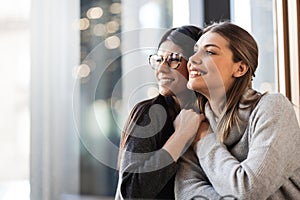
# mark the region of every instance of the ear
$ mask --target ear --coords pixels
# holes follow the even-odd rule
[[[236,65],[235,69],[233,73],[233,77],[238,78],[238,77],[242,77],[247,72],[249,68],[248,65],[247,65],[241,61],[237,63],[235,63]]]

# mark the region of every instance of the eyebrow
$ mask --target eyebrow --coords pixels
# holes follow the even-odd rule
[[[219,49],[221,49],[218,45],[214,44],[208,44],[204,45],[205,48],[210,47],[215,47]]]
[[[222,49],[220,47],[215,44],[207,44],[203,46],[205,47],[203,48],[211,47],[215,47],[219,49]],[[197,44],[195,44],[194,47],[199,48],[199,45]]]

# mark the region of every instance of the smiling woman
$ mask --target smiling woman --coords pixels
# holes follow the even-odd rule
[[[201,116],[197,114],[197,109],[195,105],[197,101],[195,93],[187,89],[186,85],[188,76],[186,65],[187,59],[192,53],[193,46],[202,33],[200,28],[193,26],[181,26],[181,27],[169,29],[162,37],[156,54],[150,55],[149,60],[150,67],[155,70],[155,74],[159,89],[159,95],[153,98],[138,103],[133,109],[129,116],[123,131],[120,144],[119,167],[119,182],[116,195],[116,199],[130,199],[134,198],[145,199],[174,199],[174,181],[177,165],[176,161],[186,149],[186,145],[188,145],[196,132],[198,123],[202,120]],[[173,121],[184,124],[188,121],[196,126],[189,126],[182,130],[174,132]]]
[[[216,105],[224,100],[221,100],[237,78],[243,76],[247,71],[251,71],[246,64],[240,61],[236,62],[230,58],[234,57],[233,56],[232,50],[228,48],[228,43],[226,39],[217,33],[211,33],[207,34],[204,34],[201,38],[197,43],[195,47],[196,53],[190,58],[190,62],[188,66],[190,74],[189,78],[188,87],[193,90],[200,91],[208,99],[218,99]]]
[[[1,127],[1,155],[4,161],[1,165],[2,175],[11,176],[5,169],[14,170],[14,165],[20,173],[27,172],[26,155],[21,169],[18,164],[21,159],[14,157],[18,148],[25,156],[28,152],[22,148],[30,143],[21,137],[27,138],[28,125],[20,126],[20,131],[13,132],[17,127],[17,120],[11,120],[10,111],[20,113],[19,124],[27,124],[28,113],[31,112],[31,167],[30,176],[31,200],[52,199],[104,199],[108,196],[112,197],[115,193],[118,177],[116,171],[119,139],[125,119],[134,105],[138,102],[156,97],[158,86],[153,72],[148,64],[148,55],[157,51],[157,45],[163,32],[168,28],[184,22],[201,26],[205,20],[209,23],[216,14],[228,18],[229,14],[223,11],[229,1],[207,0],[172,1],[168,0],[103,0],[99,1],[77,0],[70,2],[66,0],[32,0],[29,7],[26,0],[12,2],[6,1],[1,8],[0,16],[5,16],[13,7],[16,11],[10,16],[19,18],[25,10],[31,10],[32,17],[30,21],[32,41],[30,49],[23,48],[22,40],[15,39],[15,27],[24,31],[19,38],[27,38],[27,21],[14,23],[8,17],[1,21],[0,40],[1,47],[5,48],[2,55],[9,55],[2,59],[1,72],[2,89],[1,112],[2,120]],[[258,37],[262,48],[269,51],[261,56],[268,64],[262,64],[266,70],[258,73],[256,78],[264,77],[263,85],[276,90],[276,81],[268,79],[273,72],[271,60],[273,61],[273,30],[281,30],[276,27],[272,28],[272,0],[251,1],[251,6],[240,6],[235,10],[251,9],[251,12],[241,12],[242,16],[252,16],[252,31],[265,37]],[[6,86],[10,80],[15,80],[16,66],[20,66],[20,77],[27,82],[28,66],[31,66],[31,81],[30,112],[26,105],[27,85],[25,89],[18,83],[12,87]],[[160,75],[162,79],[161,84],[165,92],[174,80],[172,77]],[[173,62],[168,51],[157,54],[166,64]],[[206,76],[208,72],[205,68],[195,66],[194,74]],[[285,56],[289,49],[279,45],[279,55]],[[116,148],[115,152],[109,151],[106,145],[107,140]],[[32,54],[31,65],[27,64],[27,53]],[[286,69],[297,65],[280,65],[280,69]],[[158,117],[158,123],[165,116],[163,111]],[[26,52],[26,55],[17,57],[21,51]],[[214,57],[210,48],[207,56]],[[154,107],[153,114],[162,107]],[[19,189],[14,190],[14,195],[20,194]],[[11,133],[20,133],[16,138]],[[26,192],[29,186],[25,180]],[[11,51],[12,44],[17,48]],[[11,127],[13,131],[8,131],[7,127]],[[98,157],[105,158],[105,163]],[[283,79],[287,84],[291,81]],[[144,130],[139,125],[138,130]],[[6,150],[12,147],[12,151]],[[278,11],[283,10],[281,6]]]
[[[188,63],[190,75],[188,87],[200,93],[200,111],[205,114],[206,120],[201,122],[196,136],[191,147],[179,161],[179,168],[176,178],[175,191],[177,199],[191,199],[199,195],[208,199],[221,199],[225,196],[232,196],[238,199],[300,199],[299,187],[300,181],[300,129],[292,104],[283,94],[262,94],[252,88],[252,82],[258,63],[258,48],[255,40],[249,33],[240,27],[230,22],[220,22],[211,25],[204,29],[203,34],[198,41],[196,51]]]

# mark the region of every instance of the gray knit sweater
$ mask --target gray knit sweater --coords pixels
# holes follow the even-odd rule
[[[235,126],[231,131],[228,137],[223,144],[219,143],[214,132],[199,141],[193,149],[190,148],[184,155],[179,162],[179,170],[177,173],[175,184],[175,191],[176,199],[182,200],[187,199],[206,199],[213,200],[231,196],[243,200],[262,200],[266,199],[279,200],[300,200],[300,128],[294,112],[293,105],[282,94],[265,94],[253,110],[240,110],[240,116],[249,123],[240,126],[240,132]],[[206,104],[205,111],[206,116],[210,123],[212,130],[216,130],[217,123],[209,104]]]

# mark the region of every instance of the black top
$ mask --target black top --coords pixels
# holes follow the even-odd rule
[[[175,104],[172,97],[166,97],[159,95],[156,97],[137,104],[133,109],[128,120],[128,126],[126,126],[124,131],[129,135],[126,142],[120,165],[120,187],[118,189],[124,199],[174,199],[174,181],[177,165],[174,161],[169,153],[162,148],[174,131],[173,122],[180,110]],[[116,200],[121,197],[116,196]]]

